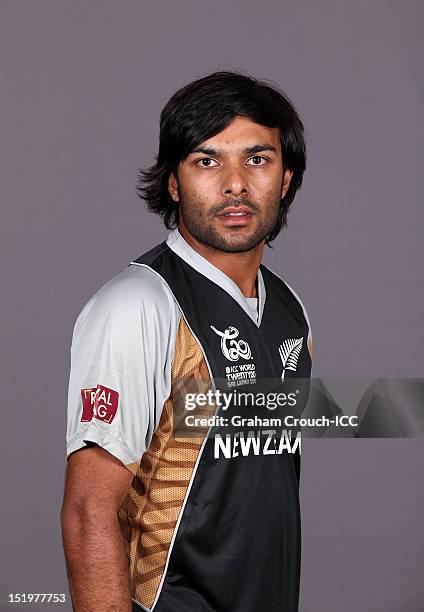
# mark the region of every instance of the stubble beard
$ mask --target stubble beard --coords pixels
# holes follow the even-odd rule
[[[199,242],[204,245],[226,253],[238,253],[250,251],[262,243],[274,228],[277,223],[281,200],[279,196],[267,204],[266,209],[261,211],[260,206],[246,199],[238,200],[229,200],[222,204],[215,206],[205,214],[202,208],[198,206],[197,201],[185,194],[180,194],[180,214],[189,233]],[[235,226],[227,230],[232,232],[232,236],[227,236],[219,232],[214,225],[214,218],[228,207],[242,205],[249,207],[257,220],[255,229],[247,235],[242,235],[246,228]],[[240,235],[233,235],[239,233]]]

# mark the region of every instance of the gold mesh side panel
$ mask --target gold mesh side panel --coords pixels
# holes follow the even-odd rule
[[[148,608],[152,607],[164,570],[170,545],[198,454],[204,437],[191,438],[173,437],[176,402],[181,400],[186,392],[194,393],[205,392],[212,387],[208,369],[200,347],[182,317],[177,333],[171,378],[172,384],[170,397],[165,402],[158,427],[154,433],[150,445],[142,457],[130,490],[118,513],[118,517],[126,545],[129,560],[132,597]],[[208,417],[214,413],[214,407],[209,407]],[[183,412],[179,408],[178,415]]]

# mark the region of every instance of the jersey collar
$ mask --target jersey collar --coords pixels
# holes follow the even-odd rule
[[[170,249],[179,256],[189,265],[201,274],[226,291],[239,305],[257,326],[259,327],[261,323],[266,297],[266,289],[261,271],[259,268],[257,277],[258,283],[258,321],[254,318],[253,314],[249,308],[246,298],[236,284],[223,272],[211,263],[191,247],[176,228],[168,236],[166,242]]]

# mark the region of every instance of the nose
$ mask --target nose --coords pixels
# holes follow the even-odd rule
[[[222,195],[228,196],[232,196],[237,197],[241,195],[247,195],[248,191],[248,183],[242,168],[238,165],[234,164],[235,165],[231,165],[225,173],[222,180],[221,191]]]

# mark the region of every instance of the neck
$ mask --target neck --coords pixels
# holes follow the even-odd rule
[[[229,253],[218,250],[203,244],[198,241],[180,224],[178,228],[180,233],[189,245],[213,265],[219,269],[230,278],[239,288],[245,297],[257,297],[256,283],[257,273],[262,259],[264,247],[264,241],[256,247],[246,252],[234,253]]]

